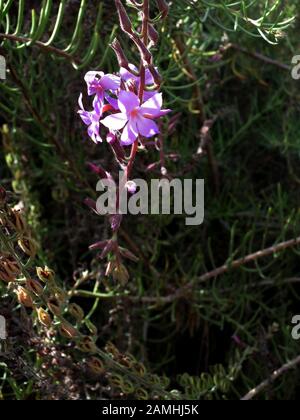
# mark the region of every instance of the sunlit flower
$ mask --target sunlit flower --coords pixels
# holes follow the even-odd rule
[[[81,94],[78,102],[80,109],[78,112],[82,120],[88,127],[88,134],[91,139],[96,143],[102,142],[102,139],[100,135],[100,125],[99,121],[102,115],[103,111],[103,110],[96,96],[93,103],[94,109],[93,111],[86,111],[83,106],[82,98],[82,94]]]
[[[121,143],[124,145],[130,145],[135,142],[139,135],[149,138],[159,133],[159,129],[157,125],[153,120],[167,114],[171,110],[162,110],[162,93],[157,93],[150,99],[145,102],[141,105],[138,96],[131,92],[123,91],[123,90],[119,93],[118,100],[118,106],[121,112],[109,116],[102,120],[101,123],[114,132],[124,129],[121,136]]]
[[[96,95],[101,105],[103,106],[105,98],[109,97],[108,90],[113,92],[117,91],[120,87],[121,81],[120,77],[112,74],[106,74],[106,76],[103,72],[89,71],[85,76],[85,80],[87,84],[88,92],[88,96]]]

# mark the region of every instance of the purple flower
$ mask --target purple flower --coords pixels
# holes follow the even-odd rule
[[[135,75],[126,69],[122,67],[121,66],[120,72],[121,78],[126,82],[130,80],[133,80],[139,84],[140,80],[140,77]],[[154,80],[152,75],[149,69],[146,69],[145,80],[146,85],[152,85],[154,84]],[[133,70],[134,73],[138,73],[139,71],[135,65],[131,64],[129,64],[129,68]]]
[[[94,110],[92,111],[86,111],[83,106],[82,98],[82,94],[81,94],[78,102],[80,109],[78,113],[83,121],[88,127],[88,134],[93,141],[93,142],[97,143],[102,142],[102,139],[99,132],[100,132],[100,122],[99,122],[102,115],[102,106],[101,108],[100,103],[98,100],[97,95],[95,98],[93,102]]]
[[[132,145],[138,137],[140,135],[144,137],[149,138],[159,133],[159,129],[157,125],[153,120],[154,119],[165,115],[171,110],[162,110],[162,93],[157,93],[151,98],[141,105],[138,96],[131,92],[121,90],[118,99],[118,106],[121,112],[109,116],[100,122],[112,131],[113,132],[124,129],[121,136],[121,143],[124,145]]]
[[[121,81],[120,77],[116,76],[112,74],[105,74],[102,72],[89,71],[85,76],[85,80],[87,84],[88,92],[88,96],[96,95],[102,107],[104,103],[104,98],[109,99],[109,95],[105,91],[110,91],[114,92],[120,88]]]
[[[134,82],[136,89],[137,93],[140,85],[140,77],[132,73],[126,69],[122,67],[120,69],[120,73],[121,79],[125,82]],[[154,79],[149,69],[146,69],[145,76],[145,84],[146,86],[150,86],[154,84]],[[145,90],[143,99],[146,101],[152,97],[158,92],[154,91],[146,91]],[[139,71],[135,65],[131,64],[129,64],[129,68],[133,70],[134,73],[139,73]]]

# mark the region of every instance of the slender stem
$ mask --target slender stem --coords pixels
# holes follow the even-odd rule
[[[54,54],[65,58],[77,64],[80,64],[80,61],[69,54],[59,49],[49,45],[47,45],[37,40],[34,44],[42,50],[47,53],[54,53]],[[0,39],[5,39],[17,42],[28,43],[32,41],[30,38],[17,36],[10,34],[6,34],[0,33]]]
[[[255,397],[261,392],[265,389],[269,387],[275,380],[284,374],[288,371],[296,367],[300,364],[300,356],[297,356],[296,358],[285,364],[279,369],[274,371],[270,376],[270,377],[265,380],[260,384],[248,392],[241,400],[248,401],[246,400],[251,400]]]

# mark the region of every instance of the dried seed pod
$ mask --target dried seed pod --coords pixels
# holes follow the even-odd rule
[[[71,303],[68,308],[68,312],[79,322],[83,320],[85,314],[84,313],[83,309],[78,305],[74,303]]]
[[[88,329],[93,336],[96,336],[98,334],[98,330],[96,326],[88,319],[85,322],[85,324]]]
[[[17,262],[13,257],[9,256],[7,257],[6,257],[0,261],[0,265],[2,268],[7,274],[9,276],[14,279],[21,273],[21,270],[18,263]]]
[[[44,289],[42,285],[36,280],[31,279],[27,279],[26,282],[26,286],[28,290],[37,296],[42,296],[44,292]]]
[[[100,359],[95,357],[90,357],[92,358],[88,359],[86,363],[88,368],[93,374],[100,375],[104,373],[105,371],[105,369],[103,363]]]
[[[59,329],[60,331],[60,333],[63,337],[71,339],[77,337],[78,337],[79,333],[77,329],[76,329],[70,324],[66,322],[65,322],[61,324]]]
[[[55,275],[54,271],[50,269],[46,266],[45,268],[37,267],[36,269],[37,275],[42,282],[48,283],[46,282],[54,283]]]
[[[115,268],[113,272],[113,276],[114,280],[119,281],[122,285],[126,285],[130,277],[128,271],[124,265],[122,264],[121,264]]]
[[[139,400],[149,400],[149,394],[146,390],[142,388],[138,388],[135,392],[135,397]]]
[[[50,327],[52,324],[52,319],[48,312],[47,312],[42,308],[38,308],[37,311],[38,318],[40,323],[45,326],[48,327]]]
[[[31,296],[30,292],[23,287],[19,286],[16,292],[18,301],[20,304],[28,308],[33,308],[34,304],[33,305],[33,300]]]
[[[11,282],[15,280],[15,276],[11,276],[11,275],[7,273],[3,266],[0,266],[0,280],[5,281],[3,282],[7,283]]]
[[[105,349],[106,352],[111,354],[115,360],[120,358],[120,353],[116,346],[112,343],[110,342],[106,344]]]
[[[6,190],[1,186],[0,187],[0,208],[3,207],[6,202],[7,196]]]
[[[62,312],[62,310],[61,306],[57,300],[56,298],[50,298],[47,302],[47,306],[52,313],[57,316],[60,316]]]
[[[81,351],[87,353],[96,353],[97,351],[97,347],[93,340],[88,336],[84,336],[78,341],[77,346],[77,348]]]
[[[17,233],[22,234],[27,231],[27,226],[23,217],[20,210],[18,209],[11,209],[9,216],[10,216],[10,222],[13,227]]]
[[[27,255],[32,258],[36,255],[37,247],[37,245],[35,241],[30,237],[24,237],[18,240],[18,244],[22,251]]]
[[[68,298],[68,297],[65,291],[58,287],[55,287],[51,290],[54,297],[55,297],[57,301],[61,306],[65,304]]]

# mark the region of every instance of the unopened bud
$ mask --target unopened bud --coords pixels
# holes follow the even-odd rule
[[[165,0],[156,0],[158,8],[161,14],[162,18],[166,18],[169,12],[169,6]]]
[[[33,308],[33,301],[31,296],[29,292],[24,288],[20,286],[17,290],[17,298],[19,303],[24,306],[28,308]]]
[[[118,40],[117,39],[113,39],[115,40],[111,43],[111,48],[113,49],[115,53],[120,67],[124,67],[125,69],[130,70],[129,66],[129,62]]]
[[[108,174],[101,166],[93,164],[94,163],[88,163],[88,166],[91,171],[97,174],[100,178],[101,179],[106,179],[108,178]]]
[[[121,29],[126,33],[131,34],[133,33],[132,29],[132,25],[128,15],[121,1],[119,0],[115,0],[115,2],[118,13]]]
[[[115,135],[111,133],[110,132],[107,136],[107,141],[110,145],[114,153],[116,158],[120,163],[124,163],[126,161],[126,157],[124,149],[120,143]]]
[[[132,253],[132,252],[127,249],[123,248],[120,247],[119,250],[121,254],[124,258],[128,259],[134,262],[138,262],[139,260],[139,258]]]
[[[40,323],[45,326],[48,327],[50,327],[52,324],[52,319],[48,312],[47,312],[42,308],[38,308],[37,311],[38,318]]]
[[[159,35],[157,31],[156,30],[153,25],[149,24],[148,29],[149,33],[149,37],[153,45],[157,45],[157,44],[159,40]]]

